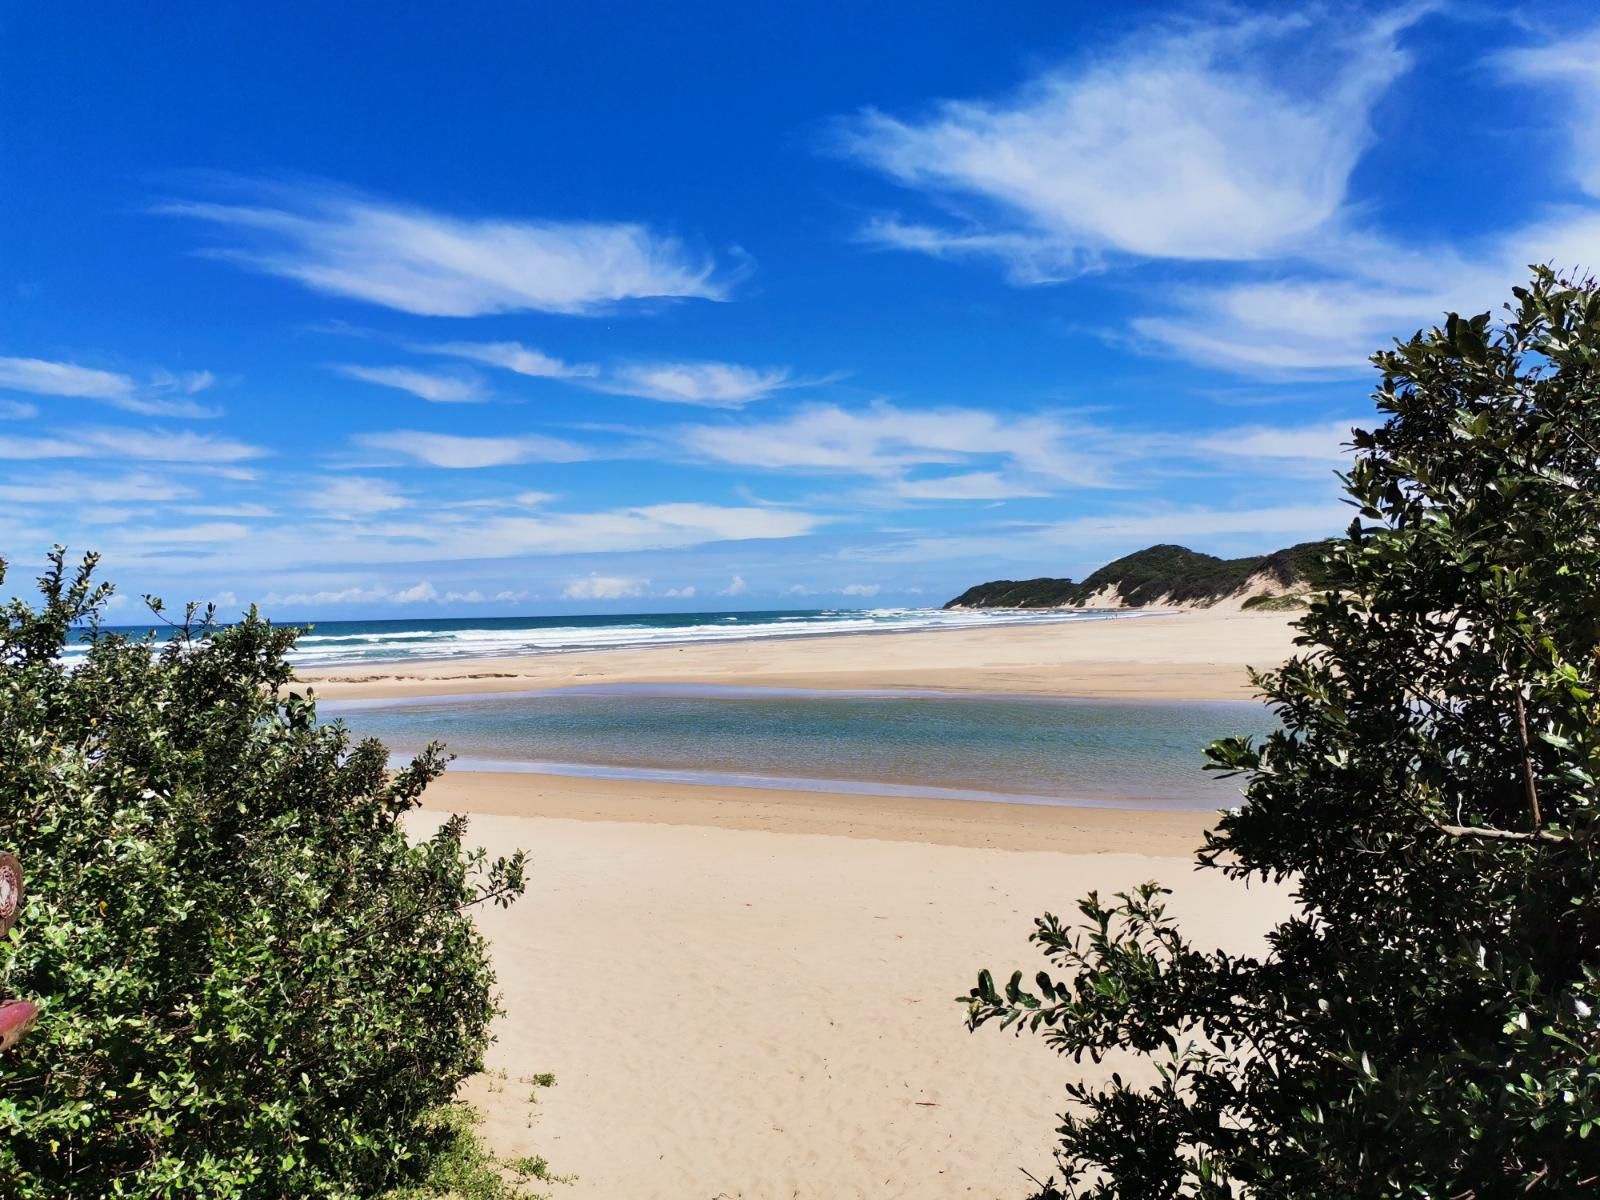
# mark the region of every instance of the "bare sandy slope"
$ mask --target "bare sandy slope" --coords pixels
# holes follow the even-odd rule
[[[1293,651],[1289,614],[1229,611],[1220,608],[1096,621],[898,633],[863,634],[579,652],[434,663],[310,669],[299,673],[324,698],[366,698],[533,689],[590,683],[681,682],[832,688],[908,688],[1155,699],[1234,699],[1249,696],[1245,668],[1276,666]]]
[[[474,817],[474,838],[497,852],[526,846],[534,860],[529,894],[510,911],[484,913],[507,1007],[485,1075],[468,1086],[469,1097],[487,1111],[487,1136],[505,1153],[541,1153],[578,1181],[555,1192],[572,1200],[825,1200],[1018,1196],[1024,1166],[1044,1176],[1063,1082],[1074,1075],[1106,1076],[1114,1064],[1077,1067],[1032,1038],[966,1033],[954,997],[969,988],[979,966],[1036,968],[1041,962],[1026,941],[1034,914],[1066,911],[1089,889],[1114,892],[1155,876],[1177,888],[1173,906],[1200,944],[1250,948],[1287,902],[1277,890],[1238,888],[1178,857],[1106,852],[1138,841],[1139,814],[1120,814],[1124,826],[1080,833],[1080,854],[689,825],[491,815]],[[1170,830],[1148,844],[1174,851],[1191,841]],[[558,1077],[554,1088],[532,1088],[531,1077],[548,1070]]]

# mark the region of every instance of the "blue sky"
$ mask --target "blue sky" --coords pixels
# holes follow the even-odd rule
[[[1333,474],[1348,426],[1370,420],[1370,351],[1453,310],[1496,308],[1530,261],[1600,267],[1600,24],[1583,5],[1263,8],[1063,4],[4,5],[0,10],[0,546],[20,585],[52,542],[99,549],[124,592],[248,603],[294,618],[938,603],[979,579],[1081,573],[1157,540],[1232,555],[1335,532],[1345,520]]]

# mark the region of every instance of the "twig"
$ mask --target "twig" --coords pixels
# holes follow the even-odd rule
[[[1542,814],[1536,784],[1525,707],[1520,688],[1513,693],[1518,723],[1518,729],[1522,754],[1522,762],[1524,781],[1533,827],[1537,832],[1542,826]]]
[[[1566,842],[1573,840],[1568,834],[1542,828],[1531,831],[1511,831],[1494,828],[1437,824],[1435,828],[1448,836],[1467,839],[1521,841]]]

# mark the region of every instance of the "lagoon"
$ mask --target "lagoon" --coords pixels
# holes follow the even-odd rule
[[[1215,809],[1235,802],[1235,785],[1203,771],[1203,746],[1219,736],[1265,733],[1274,724],[1268,711],[1255,701],[1139,702],[898,691],[823,692],[804,689],[635,684],[575,687],[532,692],[399,700],[323,702],[322,718],[343,720],[355,735],[379,737],[402,757],[438,740],[459,756],[455,769],[519,771],[745,786],[1076,805]]]

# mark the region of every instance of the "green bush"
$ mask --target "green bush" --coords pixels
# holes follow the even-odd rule
[[[971,1026],[992,1022],[1040,1032],[1055,1049],[1078,1059],[1120,1051],[1156,1060],[1156,1082],[1070,1088],[1057,1157],[1066,1180],[1044,1194],[1114,1198],[1487,1197],[1600,1195],[1600,578],[1600,290],[1539,270],[1501,323],[1457,317],[1380,355],[1382,428],[1354,435],[1358,456],[1345,482],[1360,517],[1326,553],[1324,589],[1298,624],[1302,653],[1257,681],[1282,723],[1262,744],[1230,739],[1210,748],[1213,766],[1247,780],[1243,805],[1225,814],[1199,860],[1233,878],[1290,881],[1298,911],[1273,929],[1263,957],[1197,949],[1166,914],[1155,884],[1105,903],[1093,895],[1080,904],[1081,924],[1041,918],[1033,937],[1058,968],[1025,987],[1020,971],[1001,989],[986,972],[967,999]]]
[[[437,1118],[462,1078],[478,1066],[495,1009],[486,947],[467,910],[483,902],[507,904],[523,890],[523,855],[493,862],[464,848],[462,818],[413,843],[400,822],[445,763],[436,746],[396,773],[378,742],[352,743],[341,726],[318,726],[312,700],[292,691],[286,656],[298,631],[274,627],[253,612],[226,629],[190,609],[168,639],[129,639],[95,631],[84,660],[68,671],[60,659],[75,626],[95,623],[108,590],[92,584],[93,556],[71,573],[57,549],[37,610],[16,599],[0,610],[0,842],[21,854],[29,884],[22,926],[0,945],[0,992],[39,1001],[43,1017],[19,1050],[0,1059],[0,1191],[8,1200],[101,1197],[361,1197],[426,1178],[436,1155],[458,1152],[460,1132]]]

